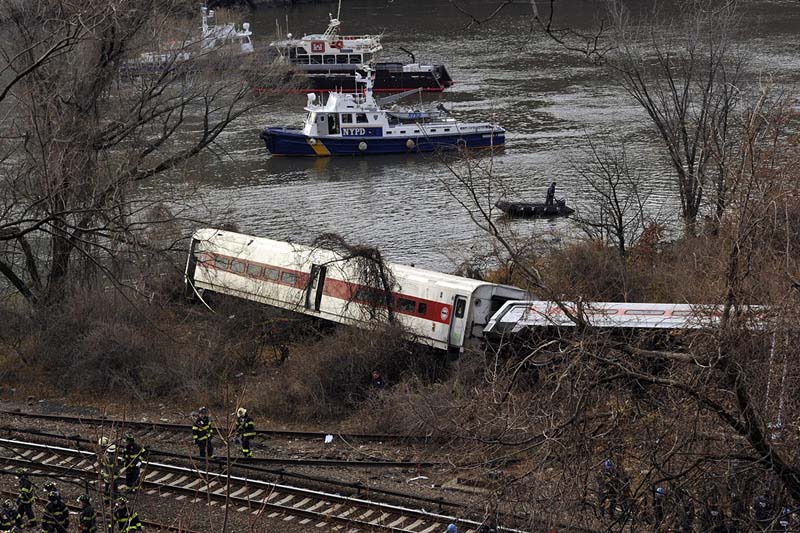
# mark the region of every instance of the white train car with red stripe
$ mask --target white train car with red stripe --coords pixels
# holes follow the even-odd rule
[[[362,324],[381,302],[386,302],[387,295],[382,291],[356,283],[359,278],[354,263],[331,251],[215,229],[201,229],[194,234],[186,269],[187,290],[190,295],[210,291],[235,296],[340,323],[355,325]],[[494,313],[507,301],[529,298],[528,294],[519,288],[480,281],[397,264],[389,264],[396,283],[389,296],[396,318],[423,342],[439,349],[461,352],[467,344],[481,338],[485,327]]]

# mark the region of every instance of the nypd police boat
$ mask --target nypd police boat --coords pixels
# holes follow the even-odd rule
[[[448,112],[440,105],[439,110],[430,112],[385,110],[379,107],[420,91],[415,89],[376,100],[373,96],[373,79],[368,70],[366,76],[357,75],[357,81],[365,85],[364,95],[331,91],[324,103],[315,93],[307,94],[306,118],[303,127],[275,126],[266,128],[260,133],[270,154],[281,156],[310,156],[395,154],[465,148],[470,149],[500,147],[505,144],[505,131],[502,127],[489,123],[461,123],[450,117]]]

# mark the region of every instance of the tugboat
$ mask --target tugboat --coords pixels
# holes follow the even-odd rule
[[[510,202],[501,200],[495,203],[496,207],[505,213],[510,217],[529,218],[552,218],[564,216],[570,216],[575,210],[567,206],[562,198],[551,204],[543,203],[517,202]]]
[[[341,23],[338,17],[342,6],[340,0],[337,18],[330,17],[329,24],[324,33],[308,35],[298,39],[289,34],[286,39],[270,43],[271,59],[292,66],[295,72],[305,77],[306,87],[298,90],[302,92],[329,91],[358,92],[358,87],[355,80],[355,73],[368,65],[375,74],[375,92],[399,92],[419,88],[425,91],[440,92],[455,83],[444,65],[426,65],[415,62],[415,54],[400,48],[411,56],[412,63],[390,62],[375,62],[375,57],[383,48],[378,35],[340,35],[339,28]]]
[[[419,92],[419,89],[385,97],[377,101],[373,96],[373,79],[368,72],[366,77],[356,74],[356,81],[365,85],[364,96],[335,91],[329,94],[326,102],[322,103],[314,93],[307,95],[306,117],[303,128],[284,126],[267,127],[260,133],[268,151],[274,155],[305,155],[310,156],[396,154],[415,152],[428,152],[445,149],[502,147],[505,141],[505,131],[502,127],[488,123],[459,123],[440,105],[438,111],[426,112],[403,112],[384,110],[379,106]]]

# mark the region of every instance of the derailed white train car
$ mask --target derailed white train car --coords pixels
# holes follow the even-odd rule
[[[340,323],[355,325],[363,324],[378,302],[386,301],[386,295],[372,287],[367,287],[354,282],[358,277],[353,263],[330,251],[210,228],[199,230],[194,234],[186,267],[187,292],[190,296],[209,291],[235,296]],[[480,281],[397,264],[389,264],[396,283],[390,296],[397,319],[423,342],[436,348],[461,353],[467,345],[483,337],[483,330],[494,313],[507,301],[529,298],[528,294],[519,288]]]

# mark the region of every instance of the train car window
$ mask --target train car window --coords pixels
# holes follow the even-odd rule
[[[466,304],[466,300],[458,298],[456,303],[455,310],[455,317],[458,318],[463,318],[465,313]]]
[[[417,310],[418,314],[423,315],[423,316],[427,314],[427,304],[425,303],[420,303],[418,304],[418,308]]]
[[[294,273],[286,272],[282,272],[281,275],[281,281],[288,284],[294,285],[296,282],[296,276]]]
[[[324,64],[335,64],[336,62],[336,56],[327,54],[323,56],[324,58]]]
[[[215,264],[216,268],[227,270],[230,269],[231,264],[229,258],[221,257],[220,258],[219,256],[215,258]]]
[[[348,55],[344,54],[340,54],[336,56],[336,60],[337,64],[347,64],[348,62]]]
[[[277,281],[279,278],[279,273],[278,271],[273,269],[267,268],[265,272],[265,274],[266,278],[270,280]]]
[[[349,60],[350,64],[360,64],[361,62],[361,55],[359,54],[354,54],[349,56]]]
[[[413,313],[416,308],[416,303],[411,300],[403,298],[398,298],[398,308],[400,311]]]
[[[246,265],[243,261],[234,260],[231,265],[231,270],[236,273],[244,273],[246,269]]]
[[[247,272],[249,276],[256,277],[262,277],[263,267],[253,264],[248,264],[247,268]]]
[[[310,56],[311,60],[311,64],[322,64],[322,56],[320,55],[312,55]]]

